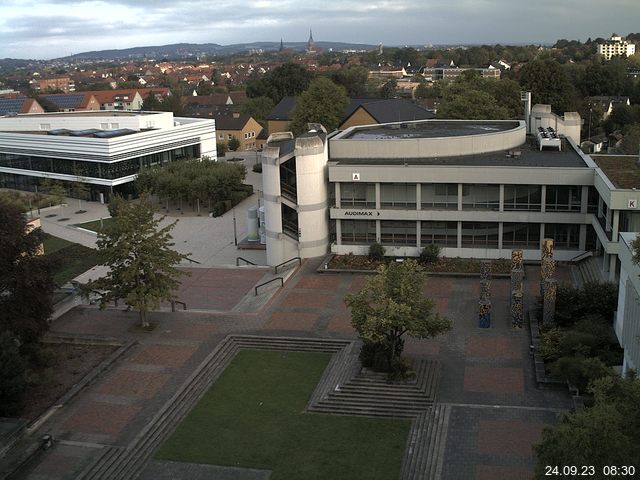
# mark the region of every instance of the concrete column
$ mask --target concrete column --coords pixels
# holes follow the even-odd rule
[[[421,222],[422,221],[418,220],[416,222],[416,237],[417,241],[416,244],[419,249],[421,248]]]
[[[580,225],[579,238],[579,249],[582,251],[586,250],[586,243],[587,229],[587,225],[582,224],[584,225]]]
[[[544,213],[546,212],[546,185],[542,185],[541,188],[541,212]]]
[[[422,184],[418,183],[416,185],[416,208],[418,211],[421,210],[421,185]]]
[[[598,204],[597,215],[598,217],[602,217],[603,213],[603,203],[604,203],[601,196],[599,196],[598,199]]]
[[[588,213],[588,199],[589,187],[587,186],[582,186],[581,197],[581,207],[580,212],[584,214]]]
[[[607,232],[611,231],[612,219],[612,212],[610,208],[607,208],[605,226],[605,231]]]
[[[498,249],[501,250],[502,250],[503,246],[503,222],[499,222],[498,225],[498,236],[499,234],[498,241]]]
[[[463,189],[463,185],[459,183],[458,186],[458,211],[461,211],[462,209]]]
[[[376,241],[377,243],[381,243],[381,222],[380,220],[376,220]]]
[[[609,282],[615,282],[616,278],[617,255],[610,255],[609,270],[609,274],[608,278]]]
[[[341,208],[341,185],[338,181],[335,184],[335,204],[336,208]]]
[[[462,223],[463,222],[459,221],[457,223],[457,248],[462,248]]]
[[[341,222],[340,218],[335,220],[336,224],[336,244],[338,245],[342,245],[341,236]]]
[[[618,210],[614,210],[613,212],[612,237],[612,241],[617,243],[618,239],[619,227],[620,211]]]
[[[545,225],[546,224],[542,223],[540,225],[540,237],[539,248],[541,248],[543,241],[545,237]]]
[[[500,184],[499,189],[499,212],[504,212],[504,184]]]

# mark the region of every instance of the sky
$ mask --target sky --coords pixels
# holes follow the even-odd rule
[[[111,0],[107,1],[29,0],[0,0],[0,58],[49,59],[87,51],[182,43],[216,43],[224,45],[257,41],[306,41],[312,28],[315,41],[337,41],[389,45],[470,44],[493,44],[552,43],[561,38],[585,40],[589,37],[609,37],[613,32],[623,35],[640,30],[640,0],[343,0],[339,1],[297,0],[206,0]]]

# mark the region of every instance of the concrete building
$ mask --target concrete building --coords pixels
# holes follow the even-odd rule
[[[227,144],[232,138],[236,138],[240,143],[238,151],[255,151],[258,147],[257,137],[261,132],[263,128],[254,118],[247,114],[242,114],[235,112],[228,112],[225,114],[219,114],[214,117],[216,122],[218,142]]]
[[[327,136],[322,133],[312,133],[300,139],[272,135],[263,153],[263,173],[266,222],[269,227],[268,260],[275,264],[294,256],[311,256],[311,247],[340,254],[366,254],[372,242],[382,243],[390,256],[417,256],[425,245],[438,244],[447,257],[508,258],[512,249],[522,249],[526,260],[539,260],[541,239],[552,238],[555,242],[555,259],[567,261],[589,251],[596,253],[603,277],[615,281],[618,273],[619,231],[640,231],[640,190],[636,190],[619,158],[589,157],[578,148],[580,116],[568,111],[563,117],[553,114],[549,106],[537,105],[532,108],[528,124],[523,121],[468,121],[432,120],[351,127]],[[315,217],[308,223],[310,212],[323,211],[329,205],[324,224]],[[300,168],[314,165],[315,175],[305,169],[305,188],[301,189]],[[318,233],[311,238],[305,226],[310,224]],[[308,197],[299,205],[301,191]],[[309,137],[317,138],[308,149]],[[325,227],[329,233],[328,244],[324,237]],[[326,167],[320,168],[326,155]]]
[[[621,37],[614,34],[610,38],[610,39],[601,44],[598,44],[597,49],[597,53],[601,55],[605,60],[609,60],[615,56],[631,56],[635,54],[635,44],[629,43]]]
[[[215,122],[210,120],[175,117],[169,112],[140,112],[97,111],[87,112],[49,113],[0,117],[0,187],[34,191],[46,179],[57,180],[67,187],[72,182],[83,182],[89,184],[92,200],[108,199],[113,192],[127,194],[134,192],[133,183],[140,168],[179,160],[207,156],[216,161],[216,145]]]
[[[42,92],[45,92],[53,90],[60,90],[65,93],[75,92],[75,83],[73,79],[69,77],[55,77],[57,78],[37,79],[31,80],[30,83],[34,90]]]
[[[618,305],[614,322],[614,327],[620,346],[624,349],[623,366],[622,373],[624,374],[631,369],[639,370],[640,364],[640,267],[633,260],[633,250],[632,243],[638,233],[626,233],[620,233],[620,247],[618,256],[620,260],[620,272],[618,292]]]

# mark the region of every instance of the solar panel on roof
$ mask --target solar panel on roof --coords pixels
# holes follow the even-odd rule
[[[4,115],[15,112],[19,112],[25,102],[26,98],[22,97],[23,98],[9,99],[0,99],[0,114]]]
[[[67,94],[63,95],[44,95],[41,97],[55,104],[60,108],[66,109],[69,108],[77,108],[81,106],[85,94]]]
[[[69,135],[69,134],[71,131],[67,129],[63,128],[58,128],[60,129],[53,129],[48,131],[48,134],[51,135]]]

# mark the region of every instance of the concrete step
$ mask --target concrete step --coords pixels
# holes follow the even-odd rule
[[[310,411],[314,413],[321,413],[333,415],[365,416],[370,417],[401,418],[412,418],[416,416],[416,412],[413,410],[384,409],[380,408],[355,408],[347,406],[337,406],[333,405],[329,406],[317,405]]]

